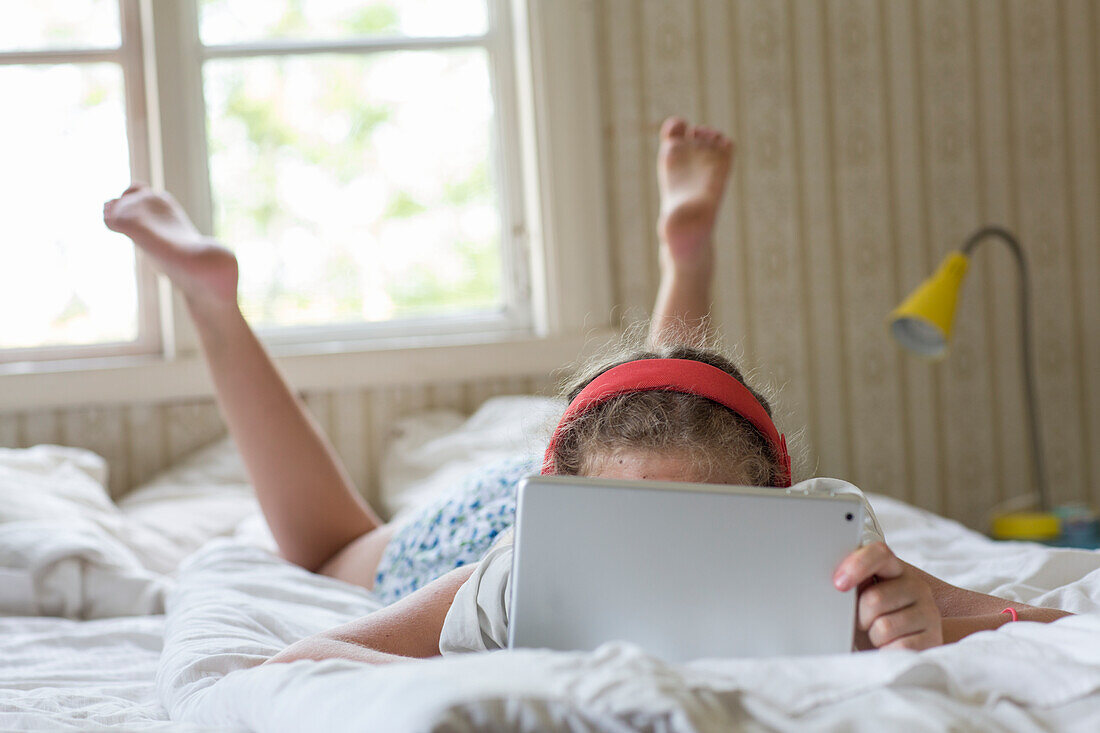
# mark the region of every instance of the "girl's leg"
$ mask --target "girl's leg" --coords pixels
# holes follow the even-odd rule
[[[289,387],[242,316],[237,304],[237,261],[229,251],[199,233],[173,198],[139,183],[105,205],[104,216],[107,227],[129,236],[180,289],[195,322],[222,412],[254,484],[259,502],[283,557],[300,566],[371,586],[375,569],[390,532],[354,488],[328,442]],[[330,561],[353,542],[358,549],[356,567],[329,568]]]
[[[652,345],[668,343],[698,343],[704,339],[710,306],[714,256],[712,236],[715,222],[733,158],[733,143],[722,134],[710,128],[700,126],[692,127],[680,118],[669,118],[662,126],[657,168],[661,202],[659,224],[661,280],[652,318],[649,338]]]

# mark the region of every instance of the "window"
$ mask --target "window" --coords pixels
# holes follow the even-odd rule
[[[148,272],[138,274],[133,249],[122,245],[101,223],[101,204],[124,189],[131,177],[148,177],[143,128],[133,122],[144,115],[144,92],[134,3],[114,0],[29,0],[5,5],[4,23],[0,24],[0,98],[5,99],[5,113],[0,120],[0,199],[3,203],[5,232],[0,246],[0,360],[145,351],[157,347],[158,333],[153,278]]]
[[[241,305],[250,322],[272,343],[361,340],[390,334],[429,336],[459,332],[524,333],[532,327],[510,4],[505,0],[184,0],[148,3],[131,0],[8,0],[0,36],[0,94],[19,101],[19,113],[0,120],[4,168],[0,197],[16,211],[0,247],[0,361],[173,351],[170,335],[185,332],[182,315],[157,296],[154,277],[123,239],[102,227],[99,206],[133,179],[153,179],[175,193],[198,224],[235,250],[241,262]]]
[[[504,4],[473,0],[202,0],[198,4],[214,230],[219,238],[235,248],[241,261],[241,304],[251,322],[271,335],[294,338],[324,325],[327,332],[370,333],[361,324],[401,321],[401,329],[474,327],[526,325],[524,271],[513,266],[525,260],[512,235],[521,230],[518,207],[502,195],[520,182],[509,182],[507,157],[516,155],[510,75],[511,49],[502,21]]]

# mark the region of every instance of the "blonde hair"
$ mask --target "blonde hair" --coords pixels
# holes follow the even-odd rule
[[[777,486],[785,474],[779,459],[765,438],[745,419],[728,408],[696,395],[658,391],[622,394],[579,415],[561,427],[553,459],[555,472],[562,475],[587,475],[602,461],[618,452],[641,450],[649,453],[686,455],[692,466],[692,473],[706,480],[730,480],[729,476],[737,476],[741,482],[753,485]],[[670,344],[635,351],[600,360],[564,385],[563,396],[570,402],[594,379],[611,368],[631,361],[662,358],[687,359],[706,363],[728,373],[748,388],[771,417],[773,409],[765,396],[745,383],[745,378],[734,362],[715,349],[687,344]]]

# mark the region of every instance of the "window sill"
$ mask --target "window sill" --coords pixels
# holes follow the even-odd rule
[[[504,334],[463,334],[451,337],[396,337],[355,344],[336,342],[313,345],[309,353],[302,353],[302,346],[271,348],[276,362],[295,390],[335,389],[453,382],[484,378],[543,375],[596,349],[613,336],[611,330],[595,330],[583,334],[543,338],[508,336]],[[125,403],[146,403],[205,398],[214,392],[202,357],[192,355],[169,361],[158,357],[119,357],[30,364],[24,363],[0,365],[0,411]]]

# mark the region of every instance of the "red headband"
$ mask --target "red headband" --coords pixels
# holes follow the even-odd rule
[[[564,427],[586,411],[622,394],[651,391],[666,391],[700,396],[723,405],[748,421],[768,442],[779,459],[782,470],[778,483],[780,487],[790,487],[791,475],[790,460],[784,436],[778,432],[767,412],[747,387],[734,377],[721,369],[699,361],[680,359],[640,359],[611,368],[589,383],[568,406],[547,448],[542,469],[542,475],[554,475],[554,454]]]

